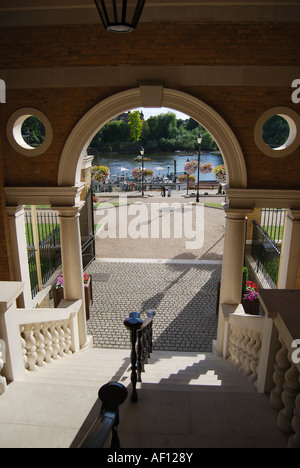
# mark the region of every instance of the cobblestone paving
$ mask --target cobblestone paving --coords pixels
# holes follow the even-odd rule
[[[92,274],[103,273],[110,275],[107,281],[93,281],[93,297],[94,301],[88,326],[88,333],[94,335],[94,347],[130,349],[129,332],[124,328],[123,321],[134,311],[141,312],[141,318],[146,318],[146,311],[150,309],[157,310],[153,325],[154,343],[154,349],[164,351],[184,351],[211,352],[212,340],[216,339],[217,329],[216,303],[217,297],[217,288],[221,275],[221,264],[173,264],[145,263],[104,263],[96,261],[90,265],[88,272]]]

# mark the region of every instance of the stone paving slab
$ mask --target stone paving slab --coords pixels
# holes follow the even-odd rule
[[[123,324],[124,320],[129,316],[130,312],[137,311],[142,313],[141,317],[146,319],[146,310],[153,309],[157,311],[153,326],[154,342],[154,350],[167,351],[182,351],[211,352],[212,342],[216,338],[217,330],[216,304],[217,298],[217,287],[221,277],[221,265],[217,262],[211,264],[207,262],[171,263],[163,263],[147,261],[146,263],[124,262],[107,263],[96,260],[88,267],[88,272],[92,274],[104,274],[109,275],[107,282],[93,281],[93,297],[94,301],[88,326],[88,333],[94,335],[94,347],[129,349],[130,345],[129,333]]]

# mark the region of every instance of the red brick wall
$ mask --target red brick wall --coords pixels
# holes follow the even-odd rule
[[[299,24],[235,23],[150,24],[142,23],[135,33],[127,35],[107,34],[100,25],[27,28],[7,28],[1,30],[0,53],[2,69],[25,69],[85,66],[143,66],[228,65],[287,66],[295,66],[300,63]],[[55,186],[60,156],[67,137],[78,121],[86,112],[101,100],[124,89],[115,87],[100,87],[96,88],[82,88],[7,90],[7,103],[0,106],[0,279],[14,278],[8,239],[8,223],[5,208],[3,185],[10,186]],[[300,189],[300,149],[285,159],[273,159],[266,156],[256,147],[253,136],[255,123],[261,114],[272,107],[288,106],[300,113],[300,107],[291,102],[291,88],[261,87],[246,86],[242,87],[182,86],[177,88],[201,99],[217,111],[227,121],[238,139],[244,153],[247,167],[249,188]],[[28,158],[15,152],[8,143],[5,131],[7,120],[14,111],[23,106],[35,107],[45,113],[52,124],[54,133],[52,145],[41,157]]]
[[[80,118],[93,106],[106,97],[118,92],[121,88],[67,88],[63,89],[14,90],[7,92],[7,104],[0,107],[0,134],[3,141],[5,185],[10,186],[20,185],[25,186],[55,186],[57,182],[57,174],[60,156],[67,137]],[[299,106],[291,103],[291,88],[220,87],[181,87],[179,89],[197,97],[211,106],[223,117],[232,129],[238,139],[244,153],[248,175],[248,188],[265,188],[300,189],[300,148],[292,155],[286,158],[274,159],[266,156],[259,150],[254,141],[254,127],[257,120],[266,110],[278,106],[288,106],[297,110]],[[5,136],[5,122],[15,109],[25,106],[31,106],[37,108],[46,114],[52,124],[54,133],[52,144],[46,153],[39,157],[29,158],[16,153],[11,147]]]
[[[8,281],[14,279],[14,271],[11,252],[10,243],[9,232],[8,217],[6,209],[6,204],[5,195],[3,187],[3,173],[2,158],[0,157],[0,281]],[[1,139],[0,142],[0,156],[3,154],[2,150]]]
[[[41,27],[37,28],[16,28],[4,30],[0,43],[1,68],[12,68],[52,67],[109,65],[113,66],[124,65],[206,65],[210,64],[227,65],[277,65],[281,66],[299,63],[300,56],[299,45],[299,24],[269,23],[206,23],[152,23],[141,23],[134,34],[122,35],[107,34],[101,25]]]

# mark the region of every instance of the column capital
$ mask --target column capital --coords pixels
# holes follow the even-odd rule
[[[53,209],[58,212],[60,218],[72,218],[80,215],[80,212],[85,203],[84,201],[81,201],[78,205],[74,206],[53,206]]]
[[[287,209],[287,217],[294,222],[300,222],[300,210]]]
[[[29,205],[50,205],[54,207],[57,206],[70,206],[77,205],[80,201],[80,196],[81,192],[84,188],[84,183],[77,184],[79,185],[67,187],[4,187],[7,203],[7,205],[14,206],[26,204]]]
[[[19,217],[17,216],[22,216],[24,213],[24,205],[16,205],[12,206],[7,206],[6,209],[9,217],[14,218]]]
[[[223,206],[226,216],[226,218],[234,220],[245,220],[246,217],[254,211],[254,209],[248,208],[231,208],[228,204],[223,205]]]

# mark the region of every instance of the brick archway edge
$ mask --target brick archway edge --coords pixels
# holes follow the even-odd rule
[[[212,135],[220,148],[226,167],[229,178],[228,184],[230,188],[247,188],[247,172],[242,150],[237,139],[231,129],[221,116],[209,106],[202,101],[190,95],[183,92],[158,86],[143,86],[115,94],[97,104],[81,118],[68,137],[61,156],[58,175],[58,186],[63,187],[77,186],[80,182],[80,175],[82,160],[86,153],[88,144],[91,140],[102,127],[116,116],[126,111],[141,107],[166,107],[185,113],[203,125]]]

